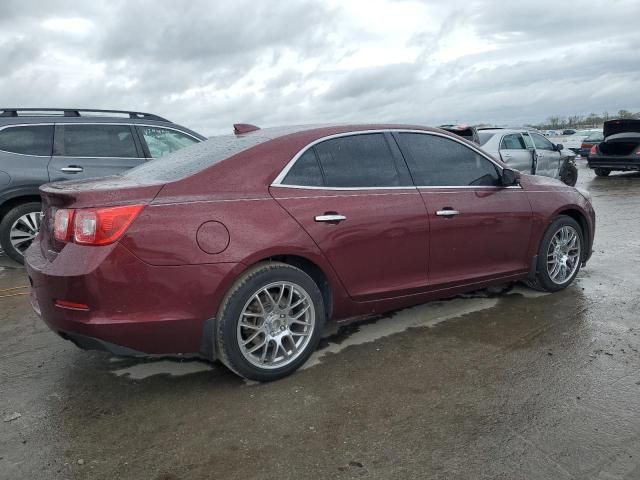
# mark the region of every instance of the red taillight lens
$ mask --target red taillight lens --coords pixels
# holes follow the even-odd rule
[[[74,210],[70,209],[59,209],[55,212],[54,221],[54,238],[59,241],[66,242],[71,240]]]
[[[96,245],[104,245],[112,243],[118,240],[134,220],[143,208],[143,205],[129,205],[125,206],[93,209],[80,209],[76,211],[74,223],[74,242],[79,244]]]
[[[597,152],[597,146],[595,145],[594,144],[591,148],[589,153],[592,154],[596,154]]]

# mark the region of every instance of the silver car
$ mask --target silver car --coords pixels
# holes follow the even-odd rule
[[[512,168],[525,173],[539,175],[559,179],[569,185],[575,185],[577,178],[577,170],[573,161],[575,154],[565,155],[561,144],[554,144],[542,135],[538,133],[524,129],[491,128],[478,130],[480,144],[485,151],[496,158],[501,160]]]

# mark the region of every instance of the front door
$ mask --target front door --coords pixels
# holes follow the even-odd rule
[[[518,186],[505,188],[500,185],[500,167],[479,152],[454,139],[435,134],[424,133],[396,133],[397,139],[428,210],[430,229],[429,283],[434,287],[441,288],[526,272],[529,267],[528,251],[532,217],[531,207],[524,191]]]
[[[537,158],[537,169],[536,174],[546,176],[553,178],[559,178],[559,174],[561,154],[557,149],[556,146],[543,136],[535,133],[529,133],[535,146]]]
[[[134,167],[145,161],[142,151],[138,143],[132,126],[121,124],[79,124],[64,124],[56,125],[54,148],[54,154],[48,166],[50,181],[58,181],[100,177],[117,174]]]
[[[428,238],[429,225],[425,207],[420,195],[412,183],[406,167],[391,136],[383,133],[348,134],[324,141],[307,150],[297,161],[280,184],[272,186],[271,194],[298,222],[308,233],[329,261],[350,296],[355,300],[363,301],[413,293],[426,289],[429,247]]]

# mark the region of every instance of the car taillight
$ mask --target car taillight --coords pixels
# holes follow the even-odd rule
[[[597,146],[594,144],[591,148],[589,154],[592,155],[597,153]]]
[[[70,209],[59,209],[55,212],[54,221],[54,238],[59,241],[64,242],[70,241],[73,231],[72,226],[73,224],[74,210]]]
[[[144,207],[143,205],[129,205],[125,206],[91,209],[80,209],[76,210],[74,221],[74,230],[73,239],[75,243],[89,245],[106,245],[117,241],[122,235]]]

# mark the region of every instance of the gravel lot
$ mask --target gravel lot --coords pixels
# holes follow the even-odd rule
[[[24,271],[0,256],[0,479],[184,479],[203,478],[248,479],[365,478],[388,479],[640,479],[640,228],[640,174],[615,174],[608,178],[594,178],[581,159],[579,186],[591,190],[598,217],[595,254],[572,287],[551,296],[518,287],[432,303],[394,313],[375,322],[332,330],[307,368],[276,384],[247,384],[220,366],[194,361],[118,359],[104,353],[82,351],[51,333],[31,310],[21,287],[28,284]]]

